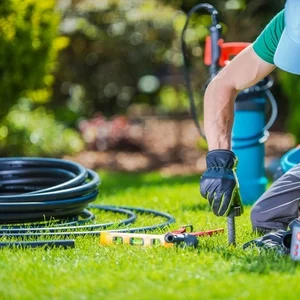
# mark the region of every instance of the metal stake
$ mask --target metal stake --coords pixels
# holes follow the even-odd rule
[[[232,208],[227,218],[228,237],[228,244],[231,245],[236,246],[236,238],[235,221],[235,217],[241,215],[241,207],[239,206],[235,206],[237,207],[232,207]]]

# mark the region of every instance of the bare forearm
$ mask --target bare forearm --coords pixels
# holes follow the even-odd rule
[[[218,149],[231,149],[231,134],[234,117],[234,105],[235,99],[239,91],[249,87],[255,84],[273,70],[275,66],[264,61],[258,57],[251,46],[249,46],[238,55],[224,68],[223,68],[208,86],[204,98],[204,128],[208,144],[209,150]]]
[[[234,103],[236,96],[238,92],[235,88],[228,83],[221,79],[220,80],[217,76],[210,84],[207,88],[204,98],[204,128],[208,144],[209,150],[220,149],[231,149],[231,133],[233,124],[234,110]]]

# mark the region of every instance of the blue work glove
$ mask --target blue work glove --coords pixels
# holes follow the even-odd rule
[[[200,192],[203,197],[207,199],[214,214],[218,216],[228,216],[233,206],[240,206],[242,214],[243,212],[243,208],[240,195],[238,181],[236,175],[237,158],[233,152],[229,150],[225,150],[212,150],[207,153],[206,158],[207,169],[200,179]]]

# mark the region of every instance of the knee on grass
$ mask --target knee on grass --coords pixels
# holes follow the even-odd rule
[[[286,230],[289,223],[293,218],[275,218],[264,213],[262,213],[262,211],[259,206],[254,205],[251,211],[251,215],[250,216],[253,230],[256,231],[260,232],[265,233],[276,230]]]

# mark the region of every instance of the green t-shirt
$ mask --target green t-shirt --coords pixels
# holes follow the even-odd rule
[[[253,43],[253,48],[256,53],[260,58],[269,63],[274,64],[273,58],[281,36],[283,32],[285,25],[284,14],[284,10],[282,10],[273,18]]]

